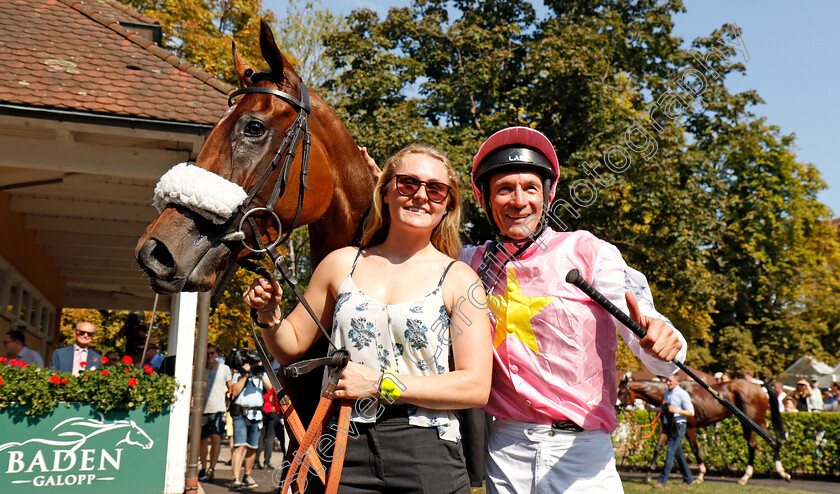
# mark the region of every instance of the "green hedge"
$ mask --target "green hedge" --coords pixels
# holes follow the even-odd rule
[[[824,412],[820,413],[782,413],[787,438],[784,442],[781,451],[782,464],[789,474],[803,476],[836,477],[840,471],[840,413]],[[698,430],[697,434],[701,455],[709,472],[738,475],[744,472],[749,454],[740,423],[737,419],[731,417],[718,423]],[[651,431],[651,424],[657,413],[644,410],[622,412],[618,415],[619,426],[613,434],[617,462],[621,470],[644,470],[649,463],[661,430],[661,423],[655,423],[656,430],[649,438],[644,439]],[[759,436],[754,468],[757,475],[772,475],[774,471],[772,448]],[[695,459],[686,439],[682,446],[690,464],[695,465]],[[665,462],[664,446],[658,458],[658,469]],[[770,424],[769,413],[766,421]]]

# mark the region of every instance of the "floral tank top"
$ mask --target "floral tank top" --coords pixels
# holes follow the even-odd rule
[[[447,265],[436,288],[429,294],[418,299],[397,304],[383,304],[371,298],[359,289],[351,278],[362,251],[360,250],[348,275],[339,287],[334,311],[332,331],[336,347],[347,348],[353,361],[384,371],[388,370],[399,374],[423,376],[438,375],[449,371],[450,337],[450,319],[445,306],[442,294],[442,283],[454,260]],[[409,424],[420,427],[436,427],[440,438],[455,442],[460,440],[459,422],[452,411],[427,409],[408,403]],[[369,423],[375,421],[375,410],[358,410],[355,406],[352,413],[352,421]],[[378,401],[371,406],[383,406]]]

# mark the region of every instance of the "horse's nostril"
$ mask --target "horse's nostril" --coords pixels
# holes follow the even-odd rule
[[[158,277],[165,277],[174,272],[175,264],[174,258],[164,243],[154,239],[150,239],[145,242],[138,255],[138,263],[148,272],[153,273]]]
[[[160,242],[155,242],[155,246],[151,253],[151,257],[159,264],[164,267],[170,269],[174,268],[175,264],[174,260],[171,254],[164,244]]]

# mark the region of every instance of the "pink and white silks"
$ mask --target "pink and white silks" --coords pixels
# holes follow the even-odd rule
[[[616,327],[630,349],[656,375],[672,375],[677,369],[673,364],[661,361],[643,351],[636,336],[577,288],[564,280],[568,271],[576,268],[599,292],[626,312],[625,291],[634,292],[643,314],[670,322],[655,310],[650,289],[644,275],[628,266],[616,247],[584,231],[558,232],[549,228],[515,261],[508,262],[488,295],[494,335],[494,360],[492,388],[486,411],[497,418],[539,424],[569,419],[587,430],[611,432],[618,426],[613,407],[616,401],[615,354],[617,347]],[[469,246],[461,252],[461,259],[477,270],[487,245]],[[491,279],[499,272],[500,263],[495,263],[488,272]],[[677,358],[685,359],[686,342],[680,333],[682,348]],[[500,251],[496,257],[503,260],[507,257]]]

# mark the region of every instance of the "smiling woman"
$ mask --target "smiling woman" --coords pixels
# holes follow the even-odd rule
[[[458,443],[460,426],[452,410],[484,406],[489,395],[492,351],[484,290],[472,290],[480,298],[463,305],[473,288],[481,285],[475,273],[465,264],[454,260],[459,251],[460,190],[447,157],[437,148],[415,145],[403,149],[387,161],[375,188],[372,211],[363,231],[360,249],[349,247],[331,253],[315,270],[305,297],[325,327],[331,325],[336,347],[347,347],[351,358],[337,386],[336,397],[357,400],[351,418],[360,434],[348,438],[341,485],[361,490],[428,493],[469,492],[469,482]],[[252,284],[244,298],[258,313],[259,321],[267,325],[262,334],[269,348],[281,363],[294,361],[320,337],[319,330],[304,309],[297,307],[285,321],[277,310],[282,294],[276,282],[259,279]],[[375,451],[370,444],[384,445]],[[426,452],[419,459],[416,451]]]

